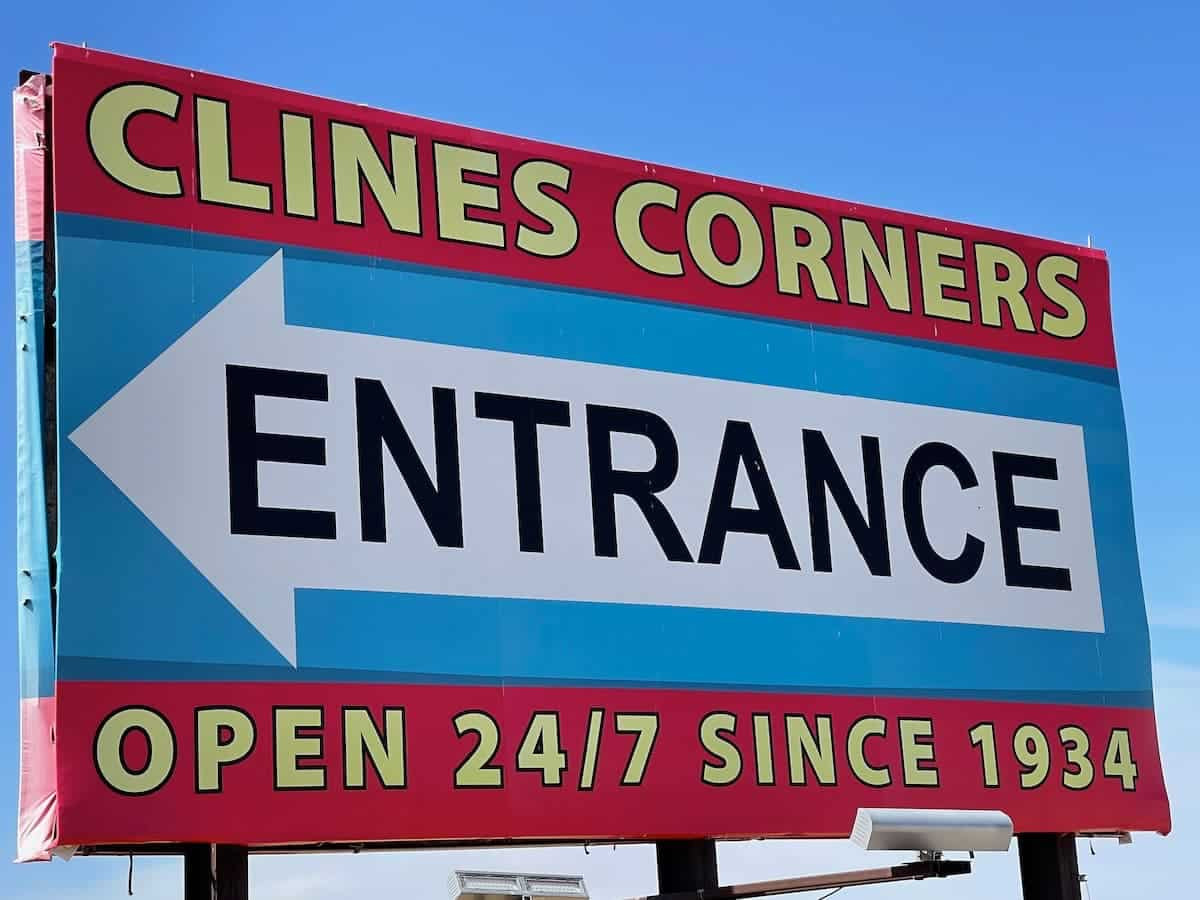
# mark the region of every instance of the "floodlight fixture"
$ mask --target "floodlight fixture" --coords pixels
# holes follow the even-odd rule
[[[589,896],[582,877],[575,876],[469,871],[455,871],[450,878],[450,900],[565,900],[569,898],[588,900]]]
[[[897,809],[858,809],[850,840],[866,850],[908,850],[935,853],[945,851],[1008,851],[1013,834],[1013,825],[1010,817],[1001,811]]]

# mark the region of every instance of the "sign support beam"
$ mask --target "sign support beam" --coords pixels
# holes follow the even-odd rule
[[[1018,835],[1018,851],[1023,894],[1023,900],[1081,900],[1081,891],[1075,834],[1030,833]]]
[[[716,841],[702,840],[661,841],[656,843],[656,849],[659,893],[663,894],[719,887],[717,863]]]
[[[858,870],[797,877],[656,895],[652,897],[634,898],[634,900],[729,900],[787,895],[806,892],[836,890],[849,887],[948,877],[971,873],[971,863],[967,861],[938,859],[930,859],[875,869]]]
[[[248,848],[238,846],[197,844],[184,847],[184,900],[248,900]]]

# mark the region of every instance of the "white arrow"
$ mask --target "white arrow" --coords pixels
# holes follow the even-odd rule
[[[1092,630],[1103,630],[1080,428],[1071,426],[291,325],[284,318],[283,253],[278,252],[69,435],[71,440],[292,665],[297,659],[294,590],[306,588],[695,606]],[[802,570],[783,570],[763,535],[731,533],[720,565],[668,562],[634,502],[618,496],[619,558],[596,556],[584,411],[588,403],[653,410],[669,422],[680,450],[679,474],[661,495],[693,556],[698,554],[726,420],[751,421]],[[434,475],[431,387],[450,387],[456,392],[464,532],[463,548],[437,546],[399,474],[385,457],[386,543],[361,540],[354,379],[381,380],[427,469]],[[231,534],[226,369],[231,364],[324,374],[328,379],[328,402],[258,398],[257,431],[320,437],[326,444],[326,465],[259,463],[260,505],[334,511],[336,540]],[[881,437],[892,572],[887,578],[870,575],[843,525],[833,522],[834,572],[813,573],[804,469],[798,458],[802,427],[825,432],[858,495],[862,492],[861,434]],[[1005,587],[993,493],[987,482],[992,449],[1032,452],[1059,459],[1059,481],[1023,484],[1063,514],[1061,534],[1034,534],[1029,561],[1053,560],[1072,569],[1074,590],[1056,594]],[[949,476],[926,480],[925,503],[929,535],[949,556],[957,552],[968,529],[989,547],[980,574],[964,585],[944,585],[919,567],[906,543],[898,476],[912,449],[929,440],[949,441],[968,456],[984,484],[966,493]],[[571,425],[538,428],[545,552],[520,552],[517,537],[512,428],[508,423],[475,417],[475,391],[569,400]],[[649,469],[654,452],[645,437],[616,434],[611,441],[616,469]],[[735,506],[756,506],[745,473],[738,472]],[[358,297],[329,296],[329,305],[355,303]]]
[[[225,399],[217,387],[227,363],[271,357],[274,346],[254,346],[262,336],[279,330],[283,317],[282,254],[280,250],[72,433],[70,438],[294,666],[296,659],[294,612],[291,587],[244,552],[255,540],[221,540],[228,532],[228,496],[219,488],[228,476],[227,450],[221,422],[225,416]]]

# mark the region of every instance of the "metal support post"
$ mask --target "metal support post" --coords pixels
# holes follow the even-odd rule
[[[659,893],[691,891],[718,887],[716,843],[712,840],[657,841],[656,847]]]
[[[185,846],[184,851],[184,900],[248,900],[248,848],[236,846],[199,844]]]
[[[1081,890],[1075,834],[1032,833],[1018,835],[1018,846],[1020,869],[1024,900],[1081,900]]]

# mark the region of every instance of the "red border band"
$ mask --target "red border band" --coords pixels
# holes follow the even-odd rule
[[[58,44],[54,61],[57,210],[370,256],[796,322],[844,328],[1111,367],[1115,365],[1110,316],[1107,260],[1101,252],[1086,248],[673,169],[313,97]],[[361,225],[335,221],[330,129],[333,121],[364,127],[381,159],[390,160],[390,133],[415,139],[420,233],[389,225],[376,201],[364,196]],[[96,100],[115,85],[140,81],[164,87],[180,99],[174,117],[159,113],[133,114],[124,130],[127,147],[140,162],[177,172],[180,196],[154,196],[132,190],[106,174],[89,145],[88,125]],[[762,264],[748,283],[728,287],[705,274],[686,238],[688,212],[697,199],[718,192],[750,211],[762,241]],[[497,212],[468,206],[466,218],[501,224],[504,247],[482,246],[441,235],[434,158],[438,145],[476,148],[496,155],[497,176],[468,174],[464,180],[489,186],[499,204]],[[272,209],[262,211],[198,200],[195,97],[227,101],[229,177],[266,186]],[[516,237],[553,227],[523,206],[513,186],[513,172],[530,160],[551,160],[571,171],[567,188],[543,187],[542,193],[571,210],[579,236],[566,254],[551,258],[521,249]],[[890,308],[876,277],[867,273],[865,304],[851,302],[842,231],[846,219],[866,224],[875,245],[887,250],[886,230],[898,229],[903,238],[909,311],[894,297]],[[641,268],[619,242],[614,224],[615,200],[630,183],[660,181],[679,192],[673,206],[649,205],[639,219],[647,243],[677,260],[683,272],[672,278]],[[776,262],[772,208],[799,208],[815,215],[829,228],[828,282],[819,287],[810,267]],[[299,114],[311,121],[315,213],[286,213],[281,113]],[[981,270],[1018,277],[986,254],[998,246],[1025,268],[1022,292],[1029,317],[1019,319],[1012,303],[988,300],[990,325],[983,321]],[[947,302],[925,301],[918,244],[948,236],[961,242],[962,255],[939,256],[947,279],[963,286],[938,289]],[[717,216],[707,235],[720,261],[736,259],[743,243],[730,218]],[[1066,315],[1063,290],[1077,296],[1087,323],[1075,337],[1054,337],[1054,322]],[[798,281],[781,286],[782,271],[796,272]],[[1047,262],[1061,259],[1067,260],[1067,274]],[[810,234],[802,228],[793,235],[803,245]]]
[[[216,841],[257,845],[317,842],[516,839],[619,839],[681,837],[847,836],[858,807],[939,807],[948,796],[960,807],[1005,810],[1019,831],[1057,832],[1114,829],[1169,831],[1170,820],[1151,710],[981,701],[642,689],[349,684],[61,682],[59,705],[59,756],[62,842]],[[157,732],[160,774],[172,749],[168,776],[144,795],[124,796],[108,784],[97,759],[112,770],[114,732],[97,737],[117,709],[141,709],[127,720],[122,765],[136,772],[148,767],[146,732]],[[404,746],[404,780],[389,783],[359,749],[343,751],[346,709],[361,722],[364,709],[396,758]],[[828,754],[827,769],[802,756],[798,716]],[[212,723],[240,715],[253,724],[253,737]],[[237,707],[198,729],[197,709]],[[403,727],[388,722],[384,709],[402,710]],[[358,756],[362,782],[345,761]],[[220,757],[219,790],[210,780]]]

